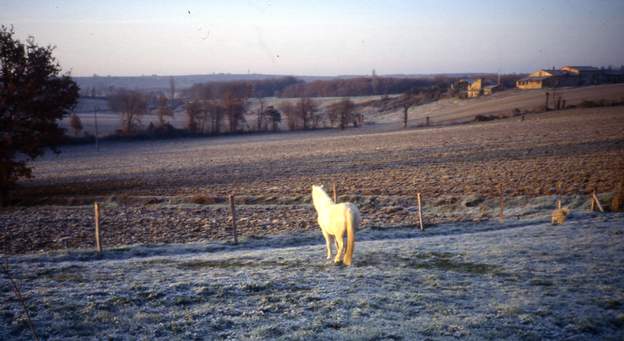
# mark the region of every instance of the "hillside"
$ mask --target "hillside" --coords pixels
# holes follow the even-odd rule
[[[424,123],[427,116],[431,118],[432,124],[471,120],[477,115],[501,114],[509,116],[516,107],[522,111],[532,111],[538,108],[543,108],[545,101],[545,92],[553,93],[553,89],[529,90],[521,90],[515,89],[496,93],[491,96],[484,96],[472,99],[443,99],[439,101],[424,105],[412,107],[409,112],[409,118],[412,125]],[[561,96],[565,100],[567,105],[577,105],[585,100],[599,101],[603,99],[620,101],[624,99],[624,84],[611,84],[594,86],[556,89],[556,94]],[[392,112],[377,114],[371,114],[369,120],[380,123],[400,122],[402,118],[402,111],[398,109]]]

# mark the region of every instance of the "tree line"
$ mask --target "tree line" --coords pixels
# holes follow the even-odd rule
[[[453,79],[442,76],[430,78],[410,78],[388,77],[358,77],[341,79],[319,80],[307,82],[292,76],[273,79],[240,81],[214,82],[196,84],[184,92],[185,97],[198,97],[214,99],[222,97],[224,93],[231,92],[234,88],[241,95],[258,98],[265,97],[299,98],[312,97],[346,97],[395,94],[424,89],[442,83],[450,83]]]
[[[173,82],[169,93],[143,93],[137,90],[118,89],[108,97],[110,109],[121,114],[121,126],[119,134],[129,135],[138,133],[141,117],[149,112],[156,112],[158,116],[158,123],[148,125],[148,131],[165,134],[169,134],[175,130],[167,119],[172,116],[179,103],[183,107],[186,118],[185,129],[194,134],[214,135],[252,131],[300,130],[333,127],[344,129],[351,125],[356,126],[363,124],[363,114],[358,112],[363,105],[356,105],[349,97],[358,95],[370,95],[390,93],[405,93],[401,100],[379,100],[380,104],[388,109],[402,107],[407,113],[406,105],[412,106],[439,99],[454,79],[446,77],[437,77],[429,79],[374,77],[328,80],[305,83],[294,77],[287,77],[263,80],[216,82],[197,84],[180,92],[182,99],[174,99],[175,94]],[[327,105],[316,99],[317,96],[330,97],[342,97],[342,99]],[[276,97],[284,99],[268,106],[268,97]]]
[[[396,94],[429,87],[439,81],[438,79],[416,78],[369,77],[358,77],[356,78],[324,80],[319,80],[307,83],[302,82],[289,85],[280,92],[279,97],[291,98],[302,97],[345,97]]]
[[[363,114],[356,113],[357,105],[349,98],[344,98],[328,105],[322,106],[315,98],[305,97],[294,99],[285,99],[273,105],[268,105],[265,97],[252,97],[254,93],[247,82],[233,82],[220,88],[218,93],[210,91],[193,91],[190,97],[183,100],[182,111],[186,119],[184,129],[193,134],[216,135],[227,133],[238,133],[248,131],[278,131],[282,127],[288,130],[301,130],[334,127],[344,129],[350,125],[357,126],[363,124]],[[168,122],[174,115],[176,101],[173,101],[164,94],[157,95],[156,100],[149,95],[136,90],[119,89],[107,98],[111,110],[120,114],[120,128],[117,134],[129,136],[147,132],[167,135],[177,130]],[[146,130],[142,128],[141,121],[142,117],[150,112],[156,114],[158,118],[156,124],[150,123]],[[69,125],[77,132],[81,127],[78,117],[72,114]]]

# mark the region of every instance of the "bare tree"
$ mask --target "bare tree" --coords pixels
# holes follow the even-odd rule
[[[229,132],[235,132],[239,131],[240,125],[241,123],[245,122],[244,116],[246,109],[247,105],[246,101],[246,97],[242,96],[234,91],[228,89],[224,92],[222,100],[222,104],[225,114],[228,119],[229,127]]]
[[[257,83],[253,82],[251,85],[251,92],[253,96],[258,104],[258,107],[256,111],[256,131],[262,131],[262,124],[264,120],[265,104],[265,100],[263,96],[263,93],[259,87]]]
[[[275,132],[276,131],[278,130],[278,126],[281,121],[281,113],[277,109],[272,106],[268,106],[262,115],[265,129],[265,131],[269,124],[271,125],[271,130]]]
[[[74,131],[74,135],[77,136],[79,135],[83,128],[80,117],[74,113],[72,113],[70,117],[70,119],[69,124],[73,131]]]
[[[257,110],[257,125],[256,130],[261,132],[262,128],[262,124],[264,120],[265,108],[265,102],[264,98],[260,97],[256,97],[256,99],[259,105],[259,107]]]
[[[372,95],[375,95],[379,93],[379,84],[380,82],[375,69],[372,70],[371,85]]]
[[[162,128],[167,122],[165,121],[165,117],[172,117],[173,119],[173,111],[169,105],[168,99],[163,95],[161,95],[158,99],[158,116],[159,124]]]
[[[316,112],[318,113],[314,113],[312,117],[312,128],[314,128],[315,129],[320,127],[322,122],[324,121],[324,114],[321,112]]]
[[[328,107],[328,115],[331,123],[334,125],[338,124],[338,127],[343,131],[349,123],[349,122],[353,122],[354,115],[353,114],[355,108],[355,104],[349,98],[345,98],[340,101],[335,103],[334,103]]]
[[[399,99],[399,102],[403,110],[403,128],[407,128],[408,116],[408,112],[411,107],[415,105],[419,104],[420,100],[416,95],[411,92],[405,92],[407,93],[403,93]]]
[[[171,104],[171,106],[172,112],[175,108],[175,80],[173,76],[171,76],[169,80],[170,89],[169,90],[170,92],[169,97]]]
[[[201,102],[197,100],[193,100],[187,103],[186,103],[185,107],[188,119],[187,123],[187,127],[190,131],[194,133],[198,132],[198,119],[202,112]]]
[[[298,129],[298,117],[296,111],[296,107],[289,101],[284,101],[279,104],[279,109],[284,115],[286,119],[286,124],[289,130],[294,130]]]
[[[313,117],[317,110],[318,110],[318,106],[315,101],[307,97],[302,97],[304,98],[300,98],[296,105],[296,114],[298,117],[298,121],[301,125],[303,129],[307,129],[311,128],[311,123],[313,123]]]
[[[145,95],[137,91],[124,89],[120,89],[115,93],[109,96],[108,99],[109,105],[112,110],[121,114],[121,129],[122,133],[127,134],[135,131],[136,127],[140,124],[140,119],[147,111],[147,99]]]
[[[210,126],[209,130],[211,134],[220,134],[223,123],[224,111],[222,104],[215,100],[204,100],[203,103],[203,110],[206,116],[207,122]]]

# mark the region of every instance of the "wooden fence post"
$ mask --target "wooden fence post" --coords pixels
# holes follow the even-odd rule
[[[336,184],[334,181],[332,184],[333,199],[334,203],[337,203],[337,197]]]
[[[232,221],[232,230],[234,242],[234,244],[238,244],[237,233],[236,218],[236,214],[234,200],[234,195],[230,193],[229,197],[229,201],[231,213]]]
[[[500,201],[500,205],[499,220],[501,224],[504,223],[504,198],[502,186],[503,185],[499,184]]]
[[[421,195],[419,191],[417,194],[418,212],[419,221],[420,229],[423,230],[424,230],[423,222],[422,220],[421,203]]]
[[[559,181],[557,183],[557,200],[556,205],[557,203],[557,209],[561,209],[561,196],[562,192],[561,187],[562,187],[562,183],[563,182]]]
[[[590,194],[591,204],[590,210],[591,212],[595,211],[595,201],[593,196],[593,192],[591,196]]]
[[[597,207],[599,211],[604,213],[604,210],[601,204],[600,203],[595,191],[595,189],[592,193],[592,210],[593,212],[595,208],[596,206]],[[595,206],[594,205],[595,202]]]
[[[96,202],[94,203],[95,223],[95,231],[96,251],[98,256],[100,256],[102,251],[101,241],[100,224],[100,208],[99,204]]]

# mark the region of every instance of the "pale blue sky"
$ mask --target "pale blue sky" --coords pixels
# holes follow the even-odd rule
[[[624,63],[624,0],[477,1],[255,1],[251,0],[237,1],[68,1],[0,0],[0,23],[13,26],[20,39],[32,34],[38,43],[56,45],[56,55],[64,69],[75,75],[203,74],[217,72],[317,75],[368,74],[375,68],[378,74],[404,73],[491,72],[526,72],[542,67],[573,65],[619,65]]]

